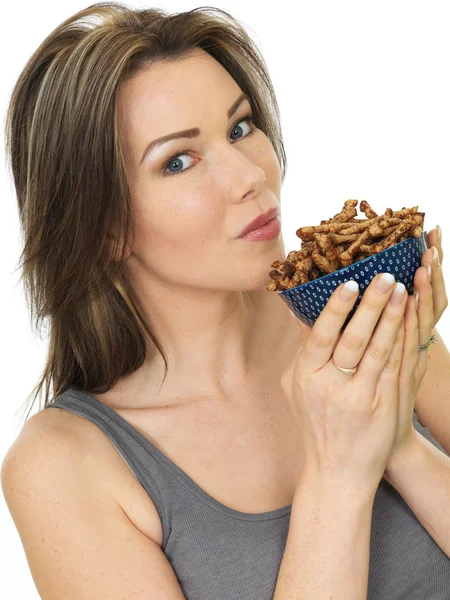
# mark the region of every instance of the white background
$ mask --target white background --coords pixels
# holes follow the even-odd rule
[[[297,227],[316,224],[340,211],[346,199],[366,199],[379,214],[389,207],[396,210],[417,205],[426,212],[425,229],[429,231],[439,223],[443,229],[444,275],[450,295],[450,181],[450,97],[449,74],[450,46],[450,8],[446,1],[315,1],[293,3],[286,0],[267,3],[234,0],[211,5],[226,10],[243,23],[261,50],[268,65],[279,103],[288,167],[285,183],[282,189],[283,235],[287,250],[300,249],[300,241],[295,234]],[[2,395],[0,407],[0,461],[18,433],[21,424],[17,412],[42,373],[48,342],[32,332],[17,269],[21,248],[18,214],[13,189],[3,161],[0,176],[2,205],[1,268],[2,294]],[[29,1],[19,3],[6,3],[2,13],[0,105],[3,122],[7,103],[13,85],[29,57],[48,34],[66,18],[92,3],[66,0],[62,3],[43,0],[37,3]],[[21,543],[3,498],[0,494],[1,556],[0,597],[9,600],[38,598]],[[194,2],[161,2],[155,5],[171,12],[185,11],[202,5]],[[450,349],[450,308],[436,327]],[[135,1],[133,7],[154,5]]]

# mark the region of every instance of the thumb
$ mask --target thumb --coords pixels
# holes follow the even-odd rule
[[[297,350],[292,358],[291,362],[286,367],[281,376],[281,384],[284,391],[288,398],[290,399],[292,392],[292,388],[293,378],[299,355],[300,355],[312,330],[312,328],[305,324],[290,311],[291,315],[300,331],[299,342]]]
[[[290,309],[289,311],[290,313],[300,331],[300,342],[299,349],[303,348],[312,330],[312,328],[299,319]]]

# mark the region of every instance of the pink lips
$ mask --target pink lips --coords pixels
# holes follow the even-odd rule
[[[239,234],[238,238],[244,237],[247,234],[262,227],[268,222],[277,216],[279,211],[278,206],[270,209],[265,213],[259,216],[246,226],[246,228]]]

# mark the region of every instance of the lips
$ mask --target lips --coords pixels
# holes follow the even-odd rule
[[[238,238],[242,237],[250,232],[255,230],[261,227],[274,218],[277,217],[279,211],[278,206],[270,209],[265,213],[260,215],[245,227],[245,229],[239,234]]]

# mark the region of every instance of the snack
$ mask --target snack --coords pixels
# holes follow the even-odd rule
[[[422,234],[425,216],[425,212],[418,212],[418,205],[411,208],[404,207],[397,212],[389,208],[379,217],[366,200],[360,202],[360,211],[364,213],[365,219],[357,219],[357,200],[346,200],[342,211],[330,219],[321,221],[320,225],[301,227],[295,233],[302,241],[301,250],[288,252],[286,260],[272,263],[273,270],[269,274],[273,280],[267,288],[268,291],[279,291],[288,290],[343,268],[380,252],[411,237],[419,238]]]

